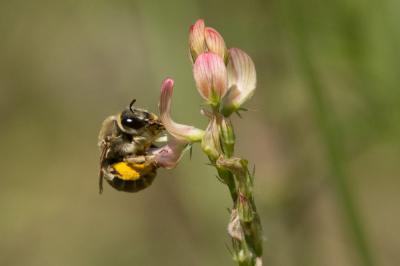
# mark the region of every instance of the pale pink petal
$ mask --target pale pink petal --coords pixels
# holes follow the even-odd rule
[[[159,148],[157,148],[151,151],[151,154],[154,155],[154,160],[156,163],[158,167],[166,168],[169,169],[173,168],[177,165],[183,154],[187,149],[189,144],[187,141],[177,139],[172,136],[171,135],[168,139],[168,143],[165,145]]]
[[[222,37],[216,30],[210,27],[206,27],[205,30],[205,38],[207,46],[209,52],[213,52],[219,56],[225,61],[227,49],[223,38]]]
[[[228,85],[229,89],[228,92],[223,100],[223,113],[226,115],[231,113],[238,109],[239,107],[253,95],[256,87],[256,72],[254,64],[252,60],[246,53],[241,50],[237,48],[232,48],[228,50],[229,54],[229,59],[227,67],[228,79]]]
[[[221,57],[211,52],[207,52],[200,55],[195,62],[193,69],[194,78],[196,83],[197,88],[201,96],[208,101],[212,103],[219,102],[220,98],[224,96],[227,90],[228,81],[227,78],[227,71],[224,63]]]
[[[197,20],[195,24],[190,27],[189,32],[189,45],[191,56],[194,62],[198,56],[202,53],[206,51],[205,36],[205,27],[204,20],[200,19],[198,20]]]
[[[203,134],[204,136],[204,131],[191,126],[179,124],[174,122],[171,117],[171,104],[173,91],[174,81],[168,78],[163,81],[161,89],[161,93],[159,106],[160,118],[164,126],[169,133],[173,136],[178,139],[183,140],[190,142],[196,142],[201,141]]]

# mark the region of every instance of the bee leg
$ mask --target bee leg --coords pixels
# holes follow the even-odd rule
[[[123,160],[126,162],[131,163],[144,164],[148,165],[153,163],[154,161],[154,156],[147,156],[142,155],[138,156],[132,157],[127,157]]]
[[[103,171],[101,170],[100,170],[99,177],[99,194],[102,194],[103,190],[103,177],[104,179],[103,175]]]
[[[140,164],[146,162],[146,157],[142,155],[140,156],[131,157],[127,157],[123,160],[129,163],[136,163]]]

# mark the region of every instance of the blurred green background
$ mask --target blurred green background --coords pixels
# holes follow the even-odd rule
[[[118,112],[136,97],[137,105],[156,111],[160,84],[164,76],[174,77],[176,84],[173,110],[175,121],[205,127],[207,121],[198,113],[202,102],[195,88],[187,48],[188,27],[201,17],[223,35],[228,46],[244,49],[254,59],[258,73],[258,89],[255,96],[246,106],[249,110],[242,119],[234,118],[237,134],[237,153],[256,165],[256,199],[263,223],[265,238],[265,265],[345,265],[400,265],[399,161],[400,149],[400,27],[400,2],[394,0],[372,1],[348,0],[320,1],[313,0],[187,1],[68,1],[15,1],[0,1],[0,115],[1,119],[0,158],[2,172],[0,190],[0,265],[234,265],[226,246],[229,242],[226,231],[229,216],[226,210],[231,204],[228,191],[215,177],[214,169],[206,165],[207,160],[196,145],[192,160],[186,156],[175,170],[161,171],[151,188],[136,194],[119,193],[107,185],[102,196],[98,194],[98,158],[97,137],[101,122],[107,116]]]

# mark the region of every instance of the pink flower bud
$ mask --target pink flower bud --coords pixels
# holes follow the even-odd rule
[[[190,27],[189,32],[189,46],[191,55],[193,62],[194,62],[199,55],[204,52],[206,52],[205,33],[205,27],[204,20],[200,19],[198,20],[197,20],[195,24]]]
[[[168,132],[178,140],[184,140],[188,142],[200,142],[204,134],[204,131],[191,126],[179,124],[173,121],[170,115],[174,81],[168,78],[163,81],[161,89],[160,103],[159,104],[160,118],[164,126]]]
[[[217,55],[213,53],[209,52],[200,55],[195,62],[193,69],[194,78],[196,83],[197,88],[201,96],[211,104],[213,105],[217,105],[222,97],[224,96],[227,90],[228,85],[227,72],[225,65],[222,59]]]
[[[227,116],[239,109],[242,104],[250,98],[254,93],[256,86],[256,72],[254,64],[252,60],[246,53],[241,50],[237,48],[230,48],[229,51],[229,59],[227,67],[228,79],[228,85],[229,89],[225,96],[223,100],[222,109],[222,113]]]
[[[209,52],[213,52],[219,56],[225,61],[227,53],[226,45],[225,44],[224,40],[220,34],[214,29],[210,27],[206,27],[205,30],[205,38],[207,47]]]
[[[189,32],[189,45],[190,55],[193,63],[195,62],[198,56],[206,52],[213,52],[219,56],[225,61],[227,57],[227,51],[224,40],[220,34],[214,29],[210,27],[205,27],[204,20],[198,19],[195,24],[190,27]]]

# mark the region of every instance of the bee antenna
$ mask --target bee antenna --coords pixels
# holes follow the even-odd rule
[[[136,101],[136,99],[133,99],[130,104],[129,107],[129,108],[131,111],[132,113],[133,111],[132,107],[133,105]]]

